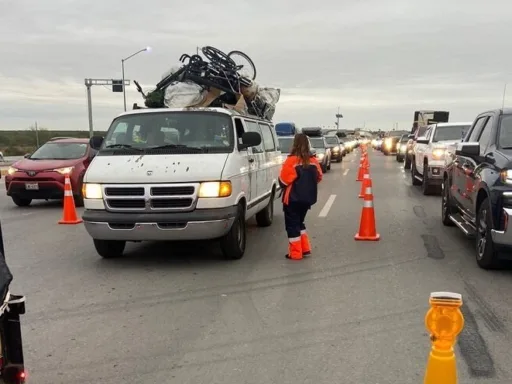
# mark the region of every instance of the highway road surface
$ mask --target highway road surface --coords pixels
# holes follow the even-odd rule
[[[284,259],[287,242],[280,203],[276,201],[276,217],[272,227],[263,229],[250,222],[247,254],[241,261],[223,261],[217,247],[209,243],[167,244],[131,244],[126,257],[114,260],[100,259],[82,225],[70,226],[57,225],[62,213],[59,203],[37,203],[27,208],[17,208],[0,189],[0,216],[5,233],[7,258],[15,277],[13,291],[27,294],[27,313],[22,322],[30,382],[40,384],[81,383],[271,384],[333,384],[397,384],[422,383],[430,344],[424,321],[430,292],[448,290],[463,294],[466,325],[458,343],[457,354],[460,383],[512,383],[511,331],[512,295],[512,269],[490,273],[477,268],[472,245],[456,228],[444,228],[440,221],[440,197],[424,197],[394,158],[373,151],[370,156],[379,242],[356,242],[353,237],[358,228],[362,202],[358,197],[360,184],[355,181],[359,155],[350,153],[341,164],[334,164],[321,185],[318,204],[310,211],[307,221],[313,244],[313,256],[298,263]]]

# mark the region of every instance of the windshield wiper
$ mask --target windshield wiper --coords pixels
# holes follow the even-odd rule
[[[206,147],[191,147],[186,145],[180,144],[165,144],[165,145],[150,147],[146,148],[147,150],[162,149],[173,149],[177,148],[184,149],[190,149],[200,151],[206,150],[208,148]]]
[[[113,144],[105,147],[106,149],[119,148],[132,149],[139,152],[143,152],[143,150],[139,148],[131,146],[132,145],[126,144]]]

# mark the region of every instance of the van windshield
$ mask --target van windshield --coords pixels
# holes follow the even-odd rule
[[[225,114],[210,112],[160,112],[144,113],[120,116],[113,121],[108,131],[100,152],[107,151],[111,154],[122,154],[133,151],[149,154],[224,153],[232,152],[234,138],[231,117]]]

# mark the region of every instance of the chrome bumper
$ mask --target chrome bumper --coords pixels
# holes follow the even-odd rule
[[[510,220],[512,216],[512,209],[508,208],[503,208],[503,213],[507,216],[506,225],[503,231],[491,230],[491,235],[494,243],[505,246],[512,246],[512,230],[510,227]]]

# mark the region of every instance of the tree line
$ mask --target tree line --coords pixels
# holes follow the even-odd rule
[[[36,131],[34,127],[27,130],[7,131],[0,131],[0,149],[4,156],[21,156],[27,153],[31,153],[37,149],[38,141],[40,146],[52,138],[59,137],[88,138],[90,133],[87,131],[69,130],[71,131],[61,131],[49,130],[44,128],[40,128]],[[95,134],[105,136],[106,132],[96,131]]]

